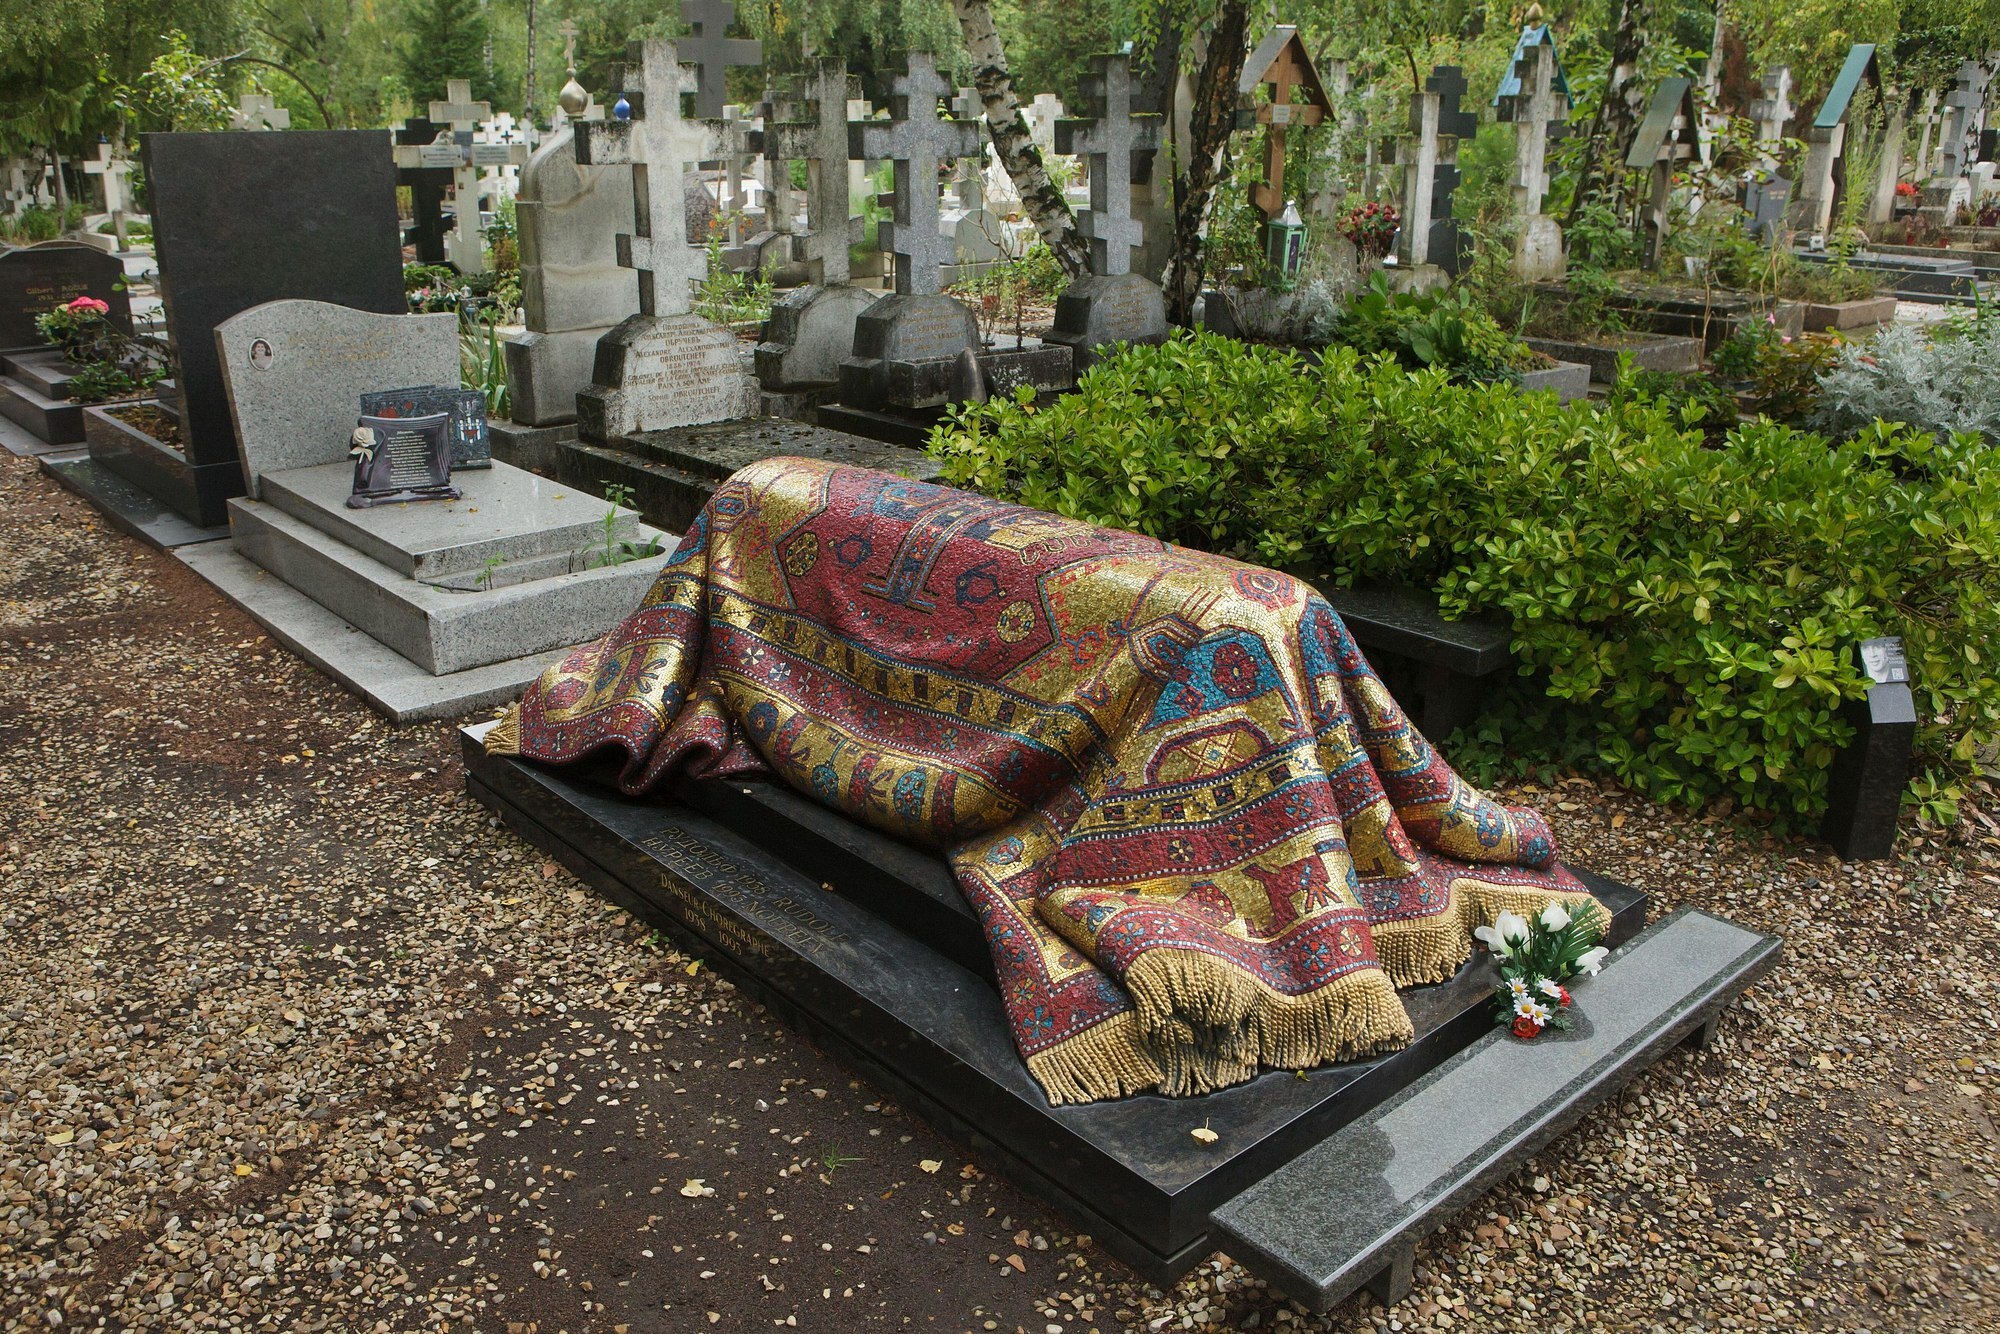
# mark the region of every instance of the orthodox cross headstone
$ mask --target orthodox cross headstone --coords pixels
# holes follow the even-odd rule
[[[1949,178],[1962,175],[1977,159],[1978,136],[1983,125],[1992,72],[1982,62],[1968,59],[1959,68],[1953,90],[1946,98],[1945,126],[1941,141],[1942,159],[1939,175]]]
[[[1699,121],[1690,79],[1675,76],[1660,83],[1626,158],[1627,169],[1649,172],[1649,187],[1642,213],[1640,228],[1643,268],[1658,269],[1668,231],[1673,177],[1678,164],[1699,158]]]
[[[765,149],[775,177],[787,177],[791,160],[806,163],[806,231],[792,236],[792,257],[806,266],[809,281],[777,302],[754,355],[758,378],[767,390],[781,393],[829,385],[838,379],[839,365],[853,349],[856,318],[874,303],[875,295],[850,285],[850,245],[862,238],[864,219],[850,216],[848,112],[868,106],[847,100],[847,72],[838,59],[817,59],[784,116],[767,120]]]
[[[1090,207],[1078,221],[1090,242],[1091,274],[1074,281],[1058,300],[1050,342],[1070,345],[1080,371],[1097,358],[1096,349],[1107,344],[1161,342],[1167,334],[1163,293],[1152,279],[1131,272],[1132,255],[1144,242],[1144,227],[1133,214],[1132,180],[1144,168],[1146,156],[1161,147],[1161,116],[1133,113],[1129,55],[1094,56],[1085,86],[1093,117],[1056,121],[1055,135],[1058,152],[1081,155],[1090,161]]]
[[[1780,65],[1767,70],[1761,80],[1761,94],[1749,107],[1759,155],[1742,186],[1740,202],[1745,214],[1744,227],[1762,243],[1774,244],[1783,231],[1793,184],[1789,178],[1777,174],[1779,149],[1786,129],[1796,112],[1791,100],[1792,78],[1789,67]]]
[[[1521,236],[1516,246],[1514,267],[1518,276],[1531,281],[1558,278],[1564,268],[1560,225],[1540,211],[1549,186],[1547,159],[1549,142],[1563,132],[1570,107],[1569,91],[1548,25],[1524,29],[1517,43],[1514,58],[1494,100],[1498,120],[1517,124],[1517,143],[1512,191],[1515,210],[1521,221]]]
[[[287,109],[277,106],[270,95],[246,92],[240,96],[237,107],[231,112],[230,129],[241,131],[268,131],[289,129],[290,116]]]
[[[1239,98],[1251,98],[1261,86],[1269,89],[1269,98],[1250,112],[1253,122],[1266,127],[1264,179],[1250,187],[1250,202],[1270,222],[1285,210],[1284,174],[1286,135],[1290,125],[1314,126],[1323,122],[1332,105],[1296,27],[1282,24],[1274,29],[1246,60],[1238,87]]]
[[[1932,148],[1937,136],[1940,118],[1939,109],[1939,91],[1935,88],[1926,89],[1919,114],[1920,128],[1919,150],[1914,163],[1914,174],[1922,180],[1931,174]]]
[[[883,248],[895,254],[895,291],[900,294],[934,294],[941,290],[941,267],[956,260],[956,243],[939,232],[938,170],[942,164],[977,151],[982,133],[979,122],[942,119],[938,103],[948,90],[929,53],[910,53],[905,71],[892,81],[891,120],[850,124],[850,157],[891,160],[894,165],[893,221],[878,224]]]
[[[1760,155],[1759,166],[1763,172],[1774,171],[1778,164],[1776,152],[1787,126],[1796,113],[1791,98],[1793,82],[1790,67],[1781,65],[1766,71],[1761,80],[1761,96],[1752,102],[1750,109]]]
[[[847,168],[849,149],[845,65],[837,59],[821,59],[807,78],[799,102],[802,119],[771,123],[767,129],[766,151],[781,167],[796,159],[806,162],[807,232],[794,241],[794,257],[808,265],[814,282],[829,286],[845,284],[849,277],[849,246],[855,238],[849,218],[851,204]]]
[[[684,198],[680,183],[686,165],[714,159],[720,154],[721,127],[718,121],[682,118],[681,96],[694,91],[694,74],[680,61],[674,43],[650,40],[642,44],[637,70],[627,68],[624,87],[615,100],[626,105],[629,117],[580,125],[575,143],[579,163],[586,165],[630,165],[633,174],[636,232],[618,237],[619,263],[639,271],[641,314],[664,316],[689,312],[691,286],[706,276],[706,254],[688,244]]]
[[[1460,177],[1456,163],[1460,140],[1470,138],[1477,130],[1477,115],[1460,107],[1467,85],[1459,67],[1438,65],[1411,101],[1411,133],[1397,149],[1404,168],[1404,209],[1398,259],[1399,267],[1414,268],[1429,263],[1456,277],[1465,262],[1470,244],[1451,216],[1451,201]]]
[[[1849,130],[1848,119],[1855,95],[1864,84],[1876,90],[1879,113],[1880,76],[1873,44],[1854,44],[1806,133],[1807,153],[1794,214],[1797,224],[1807,232],[1824,234],[1830,225],[1837,196],[1844,187],[1837,174]],[[1845,187],[1873,192],[1874,182],[1847,182]]]
[[[1091,271],[1102,277],[1130,272],[1131,252],[1144,244],[1144,229],[1133,215],[1131,183],[1136,170],[1144,166],[1143,157],[1161,146],[1161,116],[1133,113],[1129,55],[1101,55],[1093,58],[1088,86],[1094,116],[1089,119],[1062,119],[1055,123],[1056,152],[1091,158],[1090,186],[1092,206],[1079,217],[1080,230],[1090,239]]]
[[[130,160],[114,150],[109,141],[100,141],[95,159],[84,160],[81,164],[84,174],[101,177],[106,211],[110,216],[120,251],[127,249],[126,216],[131,200],[126,178],[133,168]]]
[[[758,115],[764,127],[756,170],[761,184],[767,227],[781,235],[794,235],[799,229],[799,193],[791,185],[790,159],[779,154],[774,136],[776,127],[797,117],[797,90],[767,84],[764,97],[758,108]],[[844,155],[845,131],[844,124],[839,130]]]
[[[416,260],[425,263],[443,263],[446,258],[442,215],[445,192],[451,185],[458,154],[449,137],[448,128],[423,117],[411,117],[393,133],[398,185],[410,189],[412,226],[403,240],[415,246]],[[438,145],[441,134],[446,142]]]
[[[492,116],[490,103],[472,100],[469,80],[447,80],[447,98],[428,103],[428,119],[448,126],[459,160],[452,168],[455,218],[453,231],[446,237],[446,258],[465,274],[485,272],[478,197],[478,171],[472,160],[471,147],[475,129]],[[442,147],[442,135],[436,147]]]
[[[728,0],[683,0],[679,10],[690,32],[676,44],[680,60],[695,67],[694,114],[701,119],[721,119],[726,100],[726,69],[733,66],[753,66],[761,63],[761,43],[751,39],[731,39],[725,35],[735,16],[735,5]]]
[[[575,126],[577,162],[584,166],[629,166],[632,172],[634,231],[616,236],[618,263],[639,272],[639,312],[599,339],[592,386],[577,397],[579,437],[604,444],[641,431],[731,419],[754,411],[756,383],[743,373],[734,336],[691,313],[691,286],[706,274],[706,253],[688,244],[685,168],[720,156],[721,122],[682,117],[681,97],[695,91],[696,73],[680,61],[675,43],[655,39],[639,44],[624,72],[624,86],[614,100],[614,119]]]

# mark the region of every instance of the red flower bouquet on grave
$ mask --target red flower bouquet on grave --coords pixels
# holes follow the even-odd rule
[[[1340,219],[1339,230],[1366,257],[1379,259],[1387,254],[1401,225],[1400,215],[1394,204],[1370,200],[1349,209]]]

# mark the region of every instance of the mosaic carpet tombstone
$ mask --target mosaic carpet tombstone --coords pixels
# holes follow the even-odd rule
[[[1265,1067],[1307,1068],[1401,1046],[1414,1029],[1392,986],[1448,980],[1470,955],[1470,930],[1505,909],[1530,913],[1553,901],[1608,922],[1606,911],[1557,861],[1547,825],[1533,812],[1499,806],[1460,779],[1409,725],[1322,598],[1270,571],[891,475],[797,458],[747,467],[714,495],[642,606],[621,628],[552,668],[490,740],[491,749],[558,763],[622,751],[621,786],[637,795],[679,778],[768,772],[857,821],[945,852],[984,929],[1018,1048],[1052,1102],[1079,1102],[1140,1092],[1199,1093],[1249,1080]]]

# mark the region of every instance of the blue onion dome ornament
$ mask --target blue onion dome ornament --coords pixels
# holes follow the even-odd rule
[[[628,100],[621,93],[611,110],[614,117],[621,121],[630,121],[632,114],[632,109]]]

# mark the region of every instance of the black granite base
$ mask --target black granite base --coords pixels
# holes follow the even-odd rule
[[[26,381],[10,376],[0,376],[0,414],[46,444],[57,445],[81,445],[85,439],[81,405],[39,391]]]
[[[722,481],[743,467],[765,458],[796,455],[892,471],[923,480],[937,476],[937,464],[925,454],[804,422],[779,418],[761,418],[641,433],[605,446],[571,439],[492,437],[494,457],[598,496],[609,486],[626,487],[632,493],[628,502],[649,523],[673,533],[683,532]]]
[[[1491,1028],[1492,965],[1480,955],[1449,983],[1404,993],[1418,1037],[1398,1053],[1298,1074],[1281,1071],[1199,1099],[1147,1097],[1052,1109],[1014,1048],[976,923],[941,860],[844,821],[781,789],[758,783],[711,783],[692,788],[680,804],[633,802],[577,773],[487,756],[478,742],[485,726],[463,732],[469,790],[526,838],[615,900],[670,932],[861,1074],[1060,1210],[1153,1282],[1168,1282],[1215,1249],[1209,1213],[1469,1045]],[[1585,876],[1614,913],[1613,944],[1631,936],[1644,922],[1645,898],[1634,890]],[[1206,1125],[1220,1138],[1205,1146],[1190,1133]]]
[[[911,410],[869,408],[841,402],[830,402],[817,407],[811,418],[823,427],[914,450],[924,450],[934,429],[944,416],[943,409]]]
[[[100,467],[115,474],[200,528],[227,526],[227,499],[244,493],[240,463],[232,461],[196,467],[180,452],[98,406],[84,409],[83,427],[91,459]]]

